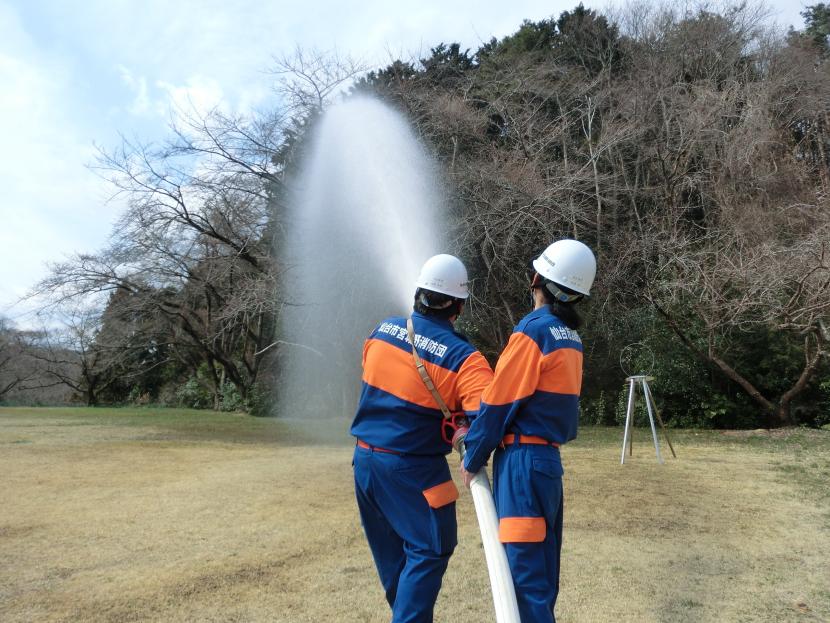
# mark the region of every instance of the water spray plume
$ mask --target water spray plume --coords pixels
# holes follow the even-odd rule
[[[345,423],[354,413],[360,388],[362,343],[379,320],[392,314],[409,315],[419,270],[424,261],[444,248],[443,208],[434,167],[401,115],[374,99],[350,99],[326,112],[318,126],[294,196],[285,252],[285,263],[290,267],[284,294],[291,301],[282,314],[282,334],[286,342],[304,346],[284,349],[278,398],[279,414],[287,417],[342,416]],[[487,475],[483,470],[476,475],[471,487],[484,545],[497,623],[519,623],[518,610],[505,551],[498,539],[498,521]],[[458,437],[456,446],[463,455],[463,437]]]
[[[284,348],[278,397],[279,414],[292,417],[353,415],[359,390],[362,343],[377,321],[391,314],[406,314],[411,310],[415,282],[421,265],[427,258],[443,249],[442,198],[433,164],[401,114],[371,98],[352,98],[329,109],[319,121],[294,191],[283,258],[289,268],[283,297],[291,301],[282,315],[282,338],[307,348]]]

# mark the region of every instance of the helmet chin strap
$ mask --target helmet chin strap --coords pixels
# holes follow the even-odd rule
[[[559,301],[563,303],[570,303],[581,299],[582,295],[578,294],[569,295],[557,287],[554,283],[549,281],[545,285],[546,289]]]
[[[535,305],[535,300],[532,293],[533,289],[539,287],[544,287],[557,300],[563,303],[570,303],[580,300],[584,296],[581,294],[569,294],[560,289],[554,282],[545,279],[537,272],[534,276],[531,285],[531,297]]]
[[[455,301],[451,299],[440,305],[431,305],[428,299],[422,291],[419,296],[420,302],[426,307],[433,309],[444,309],[450,307]]]

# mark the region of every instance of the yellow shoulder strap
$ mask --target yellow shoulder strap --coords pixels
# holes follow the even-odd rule
[[[428,373],[422,360],[417,351],[415,344],[415,333],[412,318],[407,318],[407,337],[412,349],[413,358],[415,362],[415,366],[425,385],[432,395],[443,414],[446,419],[451,420],[452,415],[446,403],[441,396]]]

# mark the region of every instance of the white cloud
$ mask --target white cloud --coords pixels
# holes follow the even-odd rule
[[[161,113],[171,108],[174,114],[182,114],[195,113],[202,116],[215,108],[226,108],[227,103],[224,91],[216,80],[199,76],[194,76],[187,79],[184,84],[177,85],[164,81],[157,81],[156,85],[167,97],[157,103],[157,110]]]
[[[151,110],[151,104],[147,87],[147,81],[145,77],[135,77],[129,69],[122,65],[117,65],[116,67],[124,83],[134,95],[134,99],[127,109],[130,114],[142,116],[148,114]]]
[[[5,146],[0,153],[0,176],[3,191],[0,200],[0,312],[15,315],[27,310],[25,306],[9,310],[8,306],[24,294],[45,272],[44,262],[58,259],[74,250],[87,248],[106,238],[111,219],[102,216],[103,187],[100,181],[83,166],[92,159],[92,146],[77,135],[75,121],[63,113],[72,81],[66,67],[57,60],[40,57],[21,26],[17,16],[6,7],[0,6],[0,111],[0,132]]]
[[[203,115],[216,108],[229,110],[228,98],[218,80],[198,75],[187,77],[180,85],[163,80],[157,80],[148,88],[148,79],[144,76],[137,76],[124,65],[117,65],[116,68],[123,82],[133,96],[132,101],[124,108],[129,114],[141,117],[151,116],[165,120],[183,114],[192,114]],[[256,89],[244,89],[241,94],[238,110],[250,110],[250,106],[259,99]]]

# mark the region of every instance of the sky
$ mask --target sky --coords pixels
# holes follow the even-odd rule
[[[515,31],[524,19],[539,20],[575,7],[577,0],[425,0],[392,2],[388,0],[176,0],[0,0],[0,263],[0,313],[23,327],[33,324],[33,302],[20,300],[48,271],[48,265],[77,252],[93,252],[104,246],[123,205],[109,184],[90,169],[98,149],[113,150],[124,136],[144,142],[163,140],[175,109],[249,111],[273,104],[272,80],[267,71],[273,58],[299,47],[350,54],[378,67],[395,57],[422,57],[437,43],[455,41],[473,49],[493,37],[501,38]],[[774,0],[768,4],[778,25],[800,27],[804,0]],[[584,5],[601,11],[608,3],[585,0]]]

